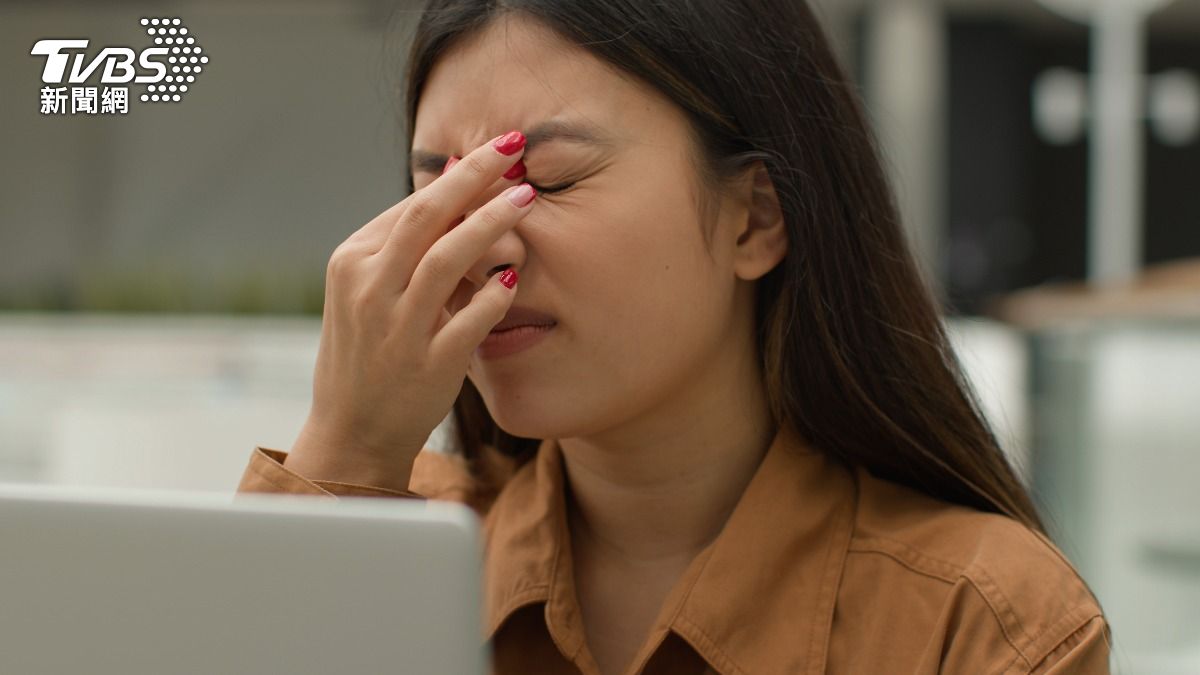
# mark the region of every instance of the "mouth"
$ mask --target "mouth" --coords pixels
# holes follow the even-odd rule
[[[497,328],[492,329],[489,334],[493,335],[509,333],[520,329],[543,330],[554,327],[558,323],[551,321],[552,322],[515,324],[504,327],[499,327],[503,325],[499,323]]]
[[[503,320],[494,325],[491,332],[494,334],[508,331],[512,329],[527,327],[538,328],[552,327],[558,323],[553,316],[532,307],[513,304],[508,310]]]
[[[557,323],[531,324],[516,325],[502,329],[493,329],[485,339],[478,347],[477,354],[484,359],[490,360],[522,352],[533,347],[549,337],[553,332]]]

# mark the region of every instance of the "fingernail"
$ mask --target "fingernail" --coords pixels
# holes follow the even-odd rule
[[[519,178],[525,175],[526,169],[522,159],[517,161],[503,176],[503,178],[511,180]]]
[[[459,160],[459,158],[455,156],[450,156],[447,161],[443,168],[442,172],[443,174],[450,170]]]
[[[519,131],[513,130],[499,137],[493,141],[493,145],[497,151],[505,155],[510,155],[514,154],[524,147],[526,140],[524,135]]]
[[[529,204],[533,200],[537,193],[535,189],[527,183],[522,184],[510,190],[506,196],[509,201],[516,207],[523,207]]]
[[[518,273],[514,267],[509,267],[500,274],[499,280],[507,289],[512,289],[518,280]]]

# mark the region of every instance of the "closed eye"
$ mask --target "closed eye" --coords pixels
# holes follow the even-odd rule
[[[524,181],[530,184],[534,189],[543,194],[552,194],[561,192],[575,185],[573,182],[560,184],[555,186],[544,187],[526,180],[528,181]]]

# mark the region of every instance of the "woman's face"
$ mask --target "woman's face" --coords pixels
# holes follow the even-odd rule
[[[706,369],[746,343],[730,337],[747,329],[745,312],[735,312],[738,284],[733,268],[730,228],[740,212],[725,205],[714,235],[714,261],[707,253],[692,190],[693,178],[685,118],[667,99],[606,67],[601,61],[529,20],[513,17],[495,21],[481,33],[443,56],[433,69],[421,96],[414,127],[413,150],[459,157],[501,133],[517,128],[528,135],[548,121],[587,131],[595,140],[552,135],[527,147],[525,179],[540,188],[571,184],[564,191],[539,194],[530,213],[497,241],[460,284],[447,307],[452,314],[467,303],[497,265],[514,264],[521,275],[514,304],[555,316],[558,325],[534,347],[496,359],[472,355],[467,372],[499,426],[509,433],[529,438],[562,438],[595,434],[664,410],[698,382]],[[441,174],[434,162],[413,168],[417,190]],[[521,179],[503,181],[476,201],[478,206]]]

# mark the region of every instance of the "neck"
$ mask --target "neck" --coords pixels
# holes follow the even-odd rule
[[[565,469],[569,526],[574,546],[599,559],[624,566],[632,572],[684,565],[717,536],[759,465],[776,433],[759,373],[752,363],[737,362],[706,370],[707,377],[684,388],[690,394],[673,398],[670,411],[658,411],[653,417],[600,436],[560,439]]]

